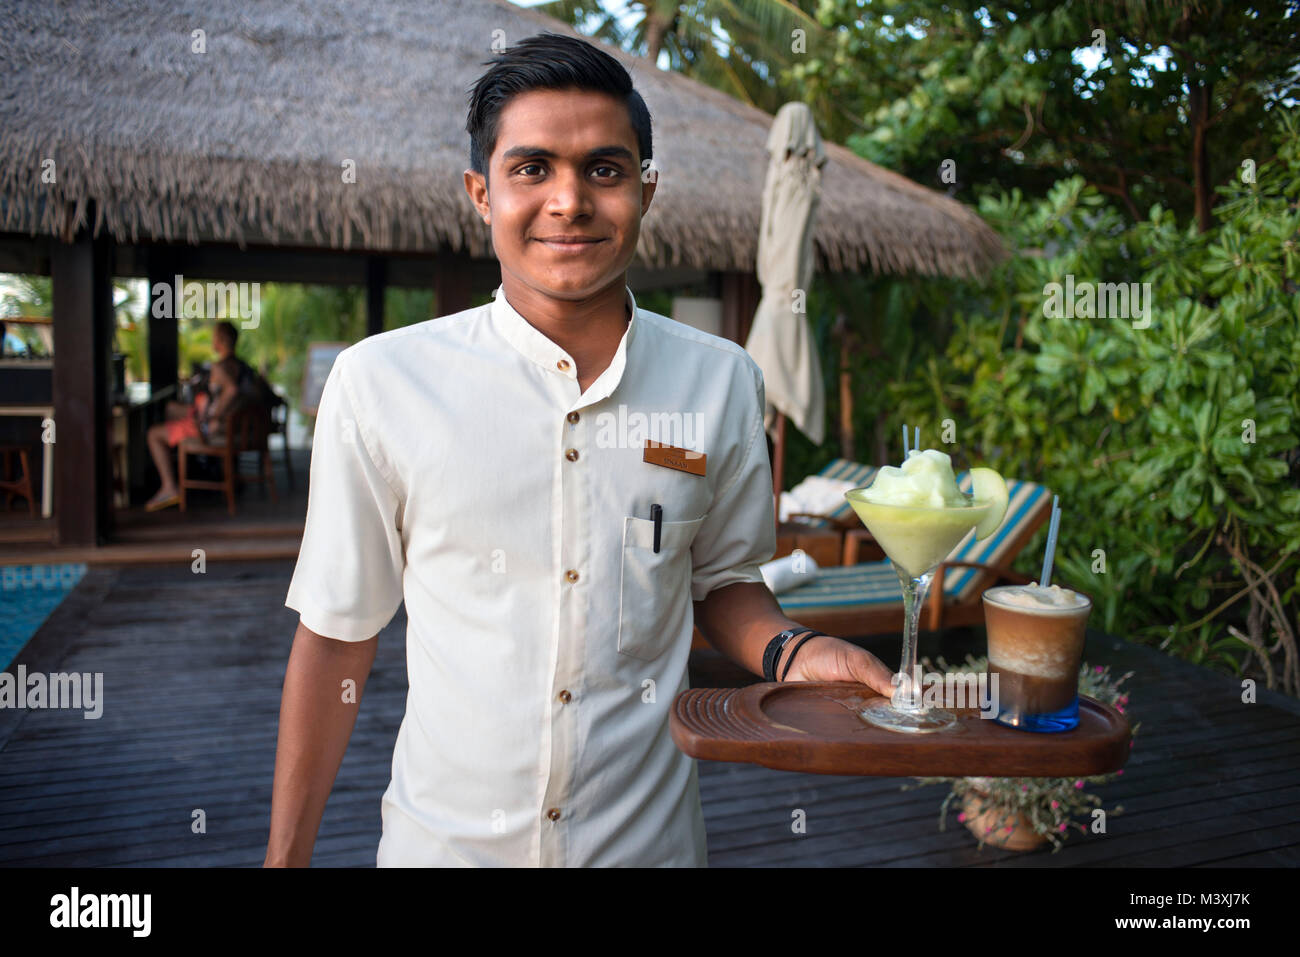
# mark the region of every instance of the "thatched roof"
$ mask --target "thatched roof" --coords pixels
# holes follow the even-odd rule
[[[0,39],[0,230],[69,236],[89,219],[122,242],[153,240],[264,242],[315,247],[418,251],[446,246],[491,258],[490,234],[463,193],[462,172],[468,165],[466,95],[496,36],[508,43],[542,31],[574,32],[556,20],[499,0],[310,0],[252,5],[242,0],[138,0],[122,2],[23,0],[11,4]],[[700,84],[611,49],[627,65],[652,112],[659,183],[653,207],[643,222],[639,255],[644,265],[749,270],[754,268],[770,116]],[[1001,252],[997,236],[966,207],[856,156],[831,143],[815,237],[820,270],[967,275],[982,272]],[[194,30],[205,32],[206,53],[192,52]],[[355,183],[343,182],[343,161],[355,161]]]

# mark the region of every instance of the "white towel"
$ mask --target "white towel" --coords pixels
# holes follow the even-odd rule
[[[820,515],[829,515],[845,503],[844,493],[856,486],[851,480],[829,478],[817,475],[807,477],[788,492],[781,492],[779,521],[789,521],[789,516],[794,513],[808,513]]]
[[[792,554],[766,563],[760,566],[760,571],[765,582],[774,595],[789,591],[815,580],[819,572],[819,567],[813,558],[800,550]]]

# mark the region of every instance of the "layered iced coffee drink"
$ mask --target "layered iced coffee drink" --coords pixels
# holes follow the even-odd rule
[[[1005,586],[988,589],[983,596],[988,638],[988,673],[998,675],[998,722],[1029,731],[1065,731],[1078,726],[1077,682],[1091,602],[1086,596],[1056,585],[1045,588],[1035,583],[1027,586]]]

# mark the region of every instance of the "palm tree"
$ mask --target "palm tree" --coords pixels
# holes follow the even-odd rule
[[[796,90],[782,90],[778,74],[831,41],[831,34],[792,0],[695,0],[683,3],[672,0],[623,0],[622,9],[612,10],[597,0],[551,0],[533,8],[579,28],[586,34],[656,63],[664,53],[669,67],[771,113],[787,100],[800,98]]]

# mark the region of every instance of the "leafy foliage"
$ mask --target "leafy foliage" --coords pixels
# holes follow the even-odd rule
[[[1209,201],[1210,184],[1226,182],[1246,159],[1258,164],[1270,158],[1268,137],[1259,119],[1269,111],[1293,102],[1300,90],[1297,4],[1289,0],[1243,4],[1222,0],[1199,3],[1089,2],[1066,4],[1028,0],[1000,3],[966,0],[938,5],[920,0],[818,0],[818,18],[837,39],[825,53],[793,64],[784,75],[803,82],[803,99],[814,106],[824,135],[845,143],[868,158],[926,184],[958,193],[974,185],[1044,195],[1059,178],[1074,175],[1117,200],[1132,221],[1156,203],[1188,219],[1199,194]],[[956,181],[939,176],[944,160],[952,160]]]
[[[1278,160],[1260,168],[1257,183],[1224,187],[1219,227],[1202,235],[1157,207],[1145,221],[1124,228],[1122,217],[1078,177],[1061,182],[1042,201],[1028,202],[1017,192],[984,201],[980,212],[1015,245],[1017,254],[983,289],[954,304],[954,332],[933,362],[940,392],[929,375],[896,376],[886,389],[899,420],[922,425],[924,436],[937,437],[944,418],[957,424],[956,458],[987,463],[1007,474],[1041,481],[1060,494],[1065,512],[1056,561],[1064,579],[1093,596],[1101,628],[1175,649],[1193,660],[1242,671],[1253,658],[1270,686],[1300,691],[1294,628],[1300,590],[1300,443],[1293,426],[1300,418],[1300,293],[1294,279],[1300,231],[1300,143],[1293,120],[1280,129]],[[1080,284],[1110,282],[1150,284],[1149,327],[1130,316],[1052,318],[1045,314],[1046,286],[1070,277]],[[1038,558],[1031,547],[1018,564],[1034,576]]]

